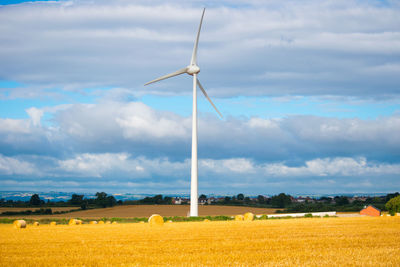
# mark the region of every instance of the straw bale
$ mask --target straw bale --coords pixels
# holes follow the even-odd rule
[[[153,215],[149,217],[148,222],[151,224],[149,225],[156,226],[154,225],[160,226],[164,224],[164,222],[163,217],[157,214],[153,214]]]
[[[105,224],[111,224],[111,221],[106,221]]]
[[[68,224],[71,225],[81,225],[82,224],[82,220],[74,219],[70,219]]]
[[[104,224],[104,221],[99,221],[98,224]]]
[[[14,228],[18,229],[21,228],[26,228],[26,224],[27,225],[25,220],[15,220],[13,223]]]
[[[237,215],[233,218],[235,218],[235,221],[243,221],[244,220],[244,216],[242,215]]]
[[[97,224],[97,221],[90,221],[90,224]]]
[[[117,221],[113,221],[112,224],[117,224]]]
[[[247,221],[253,221],[254,219],[254,214],[250,212],[248,212],[244,214],[244,220]]]
[[[210,222],[210,220],[208,219],[204,219],[203,222]]]
[[[52,221],[51,223],[50,221],[50,226],[56,226],[58,224],[54,221]]]
[[[33,226],[39,226],[39,222],[35,221],[33,224]]]

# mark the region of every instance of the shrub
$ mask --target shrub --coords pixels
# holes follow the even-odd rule
[[[385,206],[386,208],[392,216],[396,214],[394,213],[400,212],[400,196],[398,196],[391,199],[387,202]]]

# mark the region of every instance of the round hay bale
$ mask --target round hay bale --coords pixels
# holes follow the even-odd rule
[[[33,226],[39,226],[39,222],[35,221],[33,224]]]
[[[117,224],[117,221],[113,221],[112,224]]]
[[[70,219],[68,223],[68,225],[77,225],[77,220],[75,219]]]
[[[90,221],[90,224],[97,224],[97,221]]]
[[[243,221],[244,220],[244,216],[242,215],[237,215],[233,218],[235,218],[235,221]]]
[[[105,224],[111,224],[111,221],[106,221]]]
[[[164,224],[164,222],[163,217],[157,214],[153,214],[153,215],[149,217],[148,221],[151,226],[160,226]]]
[[[244,220],[247,221],[253,221],[254,219],[254,214],[250,212],[248,212],[244,214]]]
[[[210,222],[210,220],[208,219],[204,219],[203,222]]]
[[[105,222],[103,221],[99,221],[98,224],[105,224]]]
[[[50,226],[56,226],[58,224],[54,221],[52,221],[51,223],[50,221]]]
[[[24,220],[15,220],[13,223],[14,228],[18,229],[21,228],[26,228],[26,221]]]
[[[139,223],[144,224],[146,222],[142,221],[139,221]]]
[[[77,219],[75,220],[77,225],[82,225],[83,224],[82,220],[79,220]]]
[[[172,220],[168,220],[167,223],[172,223],[173,221]]]

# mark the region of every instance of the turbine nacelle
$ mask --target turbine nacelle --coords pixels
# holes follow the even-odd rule
[[[200,72],[200,68],[196,65],[189,65],[187,68],[186,72],[190,75],[197,74]]]

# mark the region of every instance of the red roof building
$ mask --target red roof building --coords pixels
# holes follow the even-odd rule
[[[366,207],[360,211],[360,214],[363,215],[373,216],[376,217],[381,215],[381,211],[377,208],[371,205],[370,205]]]

